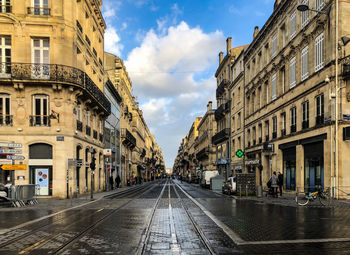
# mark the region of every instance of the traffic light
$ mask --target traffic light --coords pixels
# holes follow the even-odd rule
[[[96,168],[96,162],[95,153],[93,153],[92,156],[90,166],[91,170],[95,170]]]

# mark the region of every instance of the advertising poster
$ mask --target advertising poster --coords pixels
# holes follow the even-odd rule
[[[39,185],[40,188],[39,195],[49,195],[49,183],[48,178],[49,180],[48,171],[49,173],[48,169],[38,169],[37,167],[36,172],[36,184]]]

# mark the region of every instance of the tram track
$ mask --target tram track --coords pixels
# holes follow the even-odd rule
[[[112,200],[108,204],[94,211],[83,217],[80,216],[81,212],[73,212],[71,216],[76,216],[77,220],[73,219],[72,223],[68,224],[64,228],[59,228],[58,224],[67,219],[65,218],[61,218],[57,220],[48,222],[44,224],[34,228],[23,234],[17,235],[16,237],[6,241],[0,244],[0,253],[5,248],[14,244],[17,246],[19,241],[32,236],[47,229],[56,225],[60,232],[55,231],[39,241],[26,246],[21,248],[18,254],[29,254],[36,249],[41,247],[50,240],[53,239],[60,234],[62,230],[67,230],[74,225],[84,222],[87,219],[99,215],[103,215],[93,222],[94,223],[85,228],[59,248],[49,254],[55,254],[62,250],[70,244],[82,236],[97,225],[107,219],[111,215],[133,201],[135,198],[134,196],[138,197],[147,192],[154,188],[154,185],[150,190],[149,185],[145,185],[140,187],[130,189],[114,194],[103,197]],[[105,214],[106,210],[113,202],[114,198],[128,198],[128,201],[114,209]]]

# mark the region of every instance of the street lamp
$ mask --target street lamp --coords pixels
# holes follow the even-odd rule
[[[308,7],[310,6],[303,4],[301,4],[297,6],[297,10],[301,12],[309,11],[313,11],[318,13],[327,14],[325,15],[329,16],[330,10],[331,9],[330,6],[326,9],[323,11],[310,8]]]

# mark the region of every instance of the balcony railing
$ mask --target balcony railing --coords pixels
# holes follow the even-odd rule
[[[12,126],[13,124],[13,115],[0,115],[0,126]]]
[[[290,126],[291,132],[292,133],[296,132],[296,125],[292,125]]]
[[[309,120],[306,120],[302,121],[302,129],[306,129],[309,128]]]
[[[229,80],[225,79],[223,79],[220,83],[216,90],[216,97],[219,97],[224,93],[225,89],[230,82]]]
[[[86,135],[91,136],[91,127],[87,125],[85,126],[86,134]]]
[[[93,137],[94,139],[98,139],[98,132],[95,130],[93,130]]]
[[[81,121],[77,120],[76,123],[77,121],[77,130],[81,132],[83,131],[83,125]]]
[[[9,79],[13,82],[17,80],[45,80],[51,82],[62,82],[74,85],[84,89],[88,93],[90,97],[94,98],[94,101],[110,115],[111,109],[111,104],[103,93],[86,73],[76,68],[68,66],[52,64],[43,64],[21,63],[0,63],[0,67],[5,67],[9,70],[9,74],[5,77],[0,74],[0,79]]]
[[[316,117],[316,126],[324,124],[324,115],[319,115],[317,116]]]
[[[199,161],[200,160],[204,158],[208,157],[209,153],[209,148],[203,148],[203,149],[199,151],[196,155],[196,157]]]
[[[121,138],[125,140],[122,142],[129,146],[133,148],[136,146],[136,138],[132,135],[128,129],[124,128],[122,128],[121,133]]]
[[[27,10],[28,10],[28,14],[35,15],[50,15],[50,8],[42,7],[28,7]]]
[[[224,116],[224,112],[225,106],[226,105],[222,104],[215,110],[214,117],[215,115],[215,120],[219,120]]]
[[[10,5],[0,5],[0,13],[12,13],[12,6]]]
[[[50,126],[50,120],[49,115],[30,115],[30,126]]]
[[[99,141],[102,142],[103,142],[103,137],[104,139],[103,134],[99,133]]]
[[[217,144],[227,140],[228,139],[229,139],[230,134],[230,130],[231,129],[227,128],[225,129],[224,129],[217,133],[212,137],[212,143],[216,145]]]

